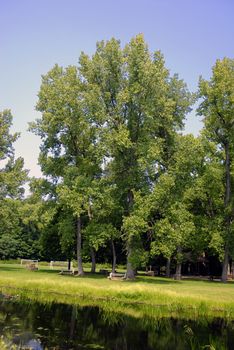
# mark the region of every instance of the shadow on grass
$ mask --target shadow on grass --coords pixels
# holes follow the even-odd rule
[[[5,272],[9,271],[20,272],[25,272],[25,269],[20,267],[14,266],[9,266],[1,265],[0,268],[0,272],[7,271]]]
[[[180,281],[163,277],[151,277],[140,274],[133,280],[121,281],[121,283],[141,283],[155,285],[162,285],[179,284],[184,282],[197,283],[230,285],[234,286],[234,280],[228,282],[224,284],[221,281],[207,280],[195,278],[185,278]],[[13,265],[11,266],[2,264],[0,267],[0,273],[3,272],[22,274],[53,275],[59,275],[60,270],[52,270],[48,268],[40,268],[36,271],[32,271],[28,270],[24,267]],[[85,275],[83,276],[65,275],[61,275],[60,274],[61,278],[72,279],[86,279],[107,280],[107,276],[99,273],[92,273],[88,271],[85,271]],[[117,281],[110,281],[111,284]]]
[[[40,268],[40,265],[38,270],[32,271],[29,270],[25,267],[14,265],[11,266],[2,264],[1,266],[0,264],[0,272],[19,273],[19,274],[23,273],[43,275],[49,275],[47,274],[54,275],[58,275],[60,274],[61,270],[57,269],[51,270],[53,269],[45,268]],[[78,278],[107,279],[107,276],[99,273],[93,273],[86,271],[85,270],[85,275],[80,277],[75,275],[63,275],[61,274],[60,276],[64,278]]]
[[[136,280],[134,281],[142,283],[157,284],[157,285],[160,284],[164,285],[167,284],[177,284],[181,282],[181,281],[176,280],[167,278],[164,279],[163,277],[149,277],[137,276]]]
[[[210,284],[214,284],[231,285],[229,284],[234,285],[234,280],[228,280],[228,281],[224,283],[221,281],[221,277],[220,279],[216,278],[218,279],[210,279],[201,277],[201,278],[186,277],[182,279],[182,281],[195,282]]]
[[[102,279],[104,280],[108,278],[105,275],[98,273],[84,272],[86,273],[82,276],[72,275],[63,275],[61,274],[60,276],[64,278],[82,279]],[[59,270],[58,273],[59,274]]]
[[[222,283],[221,280],[213,280],[205,279],[201,277],[200,279],[198,278],[183,278],[180,280],[174,280],[173,278],[155,277],[151,277],[141,276],[142,275],[138,276],[137,277],[136,281],[145,283],[156,284],[175,284],[187,282],[198,283],[213,284],[234,285],[234,280],[230,280],[226,283]]]
[[[25,273],[25,272],[32,273],[37,273],[37,274],[42,273],[49,274],[47,273],[54,274],[59,273],[59,270],[58,270],[40,269],[35,271],[31,271],[25,268],[26,267],[16,266],[7,266],[1,265],[0,268],[0,272],[8,272]]]

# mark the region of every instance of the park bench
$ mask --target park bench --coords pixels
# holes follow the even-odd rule
[[[34,271],[38,270],[38,260],[22,259],[21,260],[21,265],[26,267],[29,270]]]
[[[65,268],[61,270],[64,271],[66,270],[69,271],[67,268],[68,268],[68,261],[50,261],[50,269],[54,269],[54,267],[60,267],[63,268],[61,267]],[[73,262],[70,263],[71,271],[73,268]]]
[[[73,271],[71,270],[62,270],[58,273],[61,275],[73,275]]]
[[[35,263],[30,263],[26,265],[26,268],[31,271],[37,271],[38,269],[38,265],[37,267]]]
[[[126,274],[120,273],[115,273],[111,272],[107,278],[111,280],[124,280],[126,278]]]
[[[147,271],[145,272],[146,276],[155,276],[155,271]]]
[[[38,260],[26,259],[22,259],[20,260],[21,262],[22,267],[24,265],[26,265],[30,263],[34,263],[38,265],[39,260],[38,262]]]
[[[78,275],[78,270],[77,268],[73,268],[69,270],[68,269],[64,269],[59,272],[60,275]]]
[[[155,266],[151,266],[151,264],[148,268],[147,266],[146,269],[145,275],[148,276],[156,276],[157,267]]]

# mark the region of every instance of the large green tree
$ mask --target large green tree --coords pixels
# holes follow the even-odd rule
[[[151,191],[143,196],[137,193],[133,212],[131,216],[125,220],[124,224],[139,240],[144,232],[143,240],[150,240],[150,253],[153,258],[161,254],[169,261],[173,258],[176,260],[176,278],[181,279],[181,265],[185,252],[197,250],[194,243],[199,241],[199,236],[195,230],[194,215],[190,209],[189,192],[193,186],[201,172],[203,156],[203,148],[199,139],[194,138],[192,135],[178,135],[175,139],[175,144],[174,151],[164,170],[152,185]]]
[[[81,66],[80,70],[90,89],[98,93],[99,98],[103,103],[102,110],[104,114],[103,139],[106,146],[106,157],[109,161],[107,167],[112,178],[118,189],[118,199],[123,208],[124,218],[129,217],[133,211],[134,203],[134,192],[139,191],[143,193],[149,191],[153,180],[163,169],[173,150],[174,138],[178,130],[182,128],[184,115],[189,110],[190,96],[185,85],[177,76],[170,77],[169,72],[165,67],[163,57],[160,52],[150,53],[142,35],[138,35],[134,38],[122,49],[119,42],[114,39],[107,42],[98,43],[96,52],[91,58],[83,54],[80,61]],[[129,226],[125,224],[123,228],[127,252],[127,278],[134,278],[134,267],[132,263],[134,259],[134,251],[138,250],[137,239],[132,232],[128,230]]]
[[[20,215],[21,200],[24,193],[24,185],[27,179],[27,171],[23,169],[24,165],[24,162],[22,158],[15,159],[14,152],[14,148],[13,144],[20,135],[17,133],[12,134],[10,130],[12,123],[12,115],[9,109],[2,112],[0,112],[0,189],[0,256],[3,258],[7,258],[21,256],[27,254],[27,250],[29,247],[24,241],[22,230]]]
[[[87,214],[90,203],[90,189],[92,186],[92,182],[100,173],[100,159],[98,147],[98,131],[97,124],[99,120],[99,115],[98,100],[96,111],[94,105],[96,100],[96,96],[86,88],[86,84],[80,76],[78,68],[73,66],[64,69],[56,65],[54,68],[43,77],[37,105],[37,109],[42,113],[42,118],[31,124],[31,129],[42,138],[41,152],[39,159],[43,173],[56,187],[56,195],[59,203],[71,211],[74,218],[74,228],[77,234],[77,252],[78,270],[80,275],[84,274],[82,263],[81,247],[82,217]],[[89,103],[92,98],[92,105]]]
[[[199,89],[199,96],[202,100],[198,109],[198,113],[204,117],[204,131],[208,140],[215,142],[216,146],[221,149],[223,156],[222,162],[223,166],[223,176],[224,190],[223,194],[224,208],[222,229],[223,245],[223,260],[222,281],[227,282],[228,265],[229,259],[232,252],[232,246],[234,231],[233,217],[234,217],[234,198],[233,194],[234,178],[233,168],[234,158],[234,60],[226,58],[222,60],[217,60],[213,68],[211,80],[207,81],[200,78]]]
[[[83,274],[81,259],[81,229],[88,220],[90,209],[94,207],[95,191],[99,179],[108,177],[110,183],[117,187],[115,200],[122,209],[120,221],[130,216],[134,206],[134,192],[148,193],[154,180],[165,168],[173,152],[175,135],[183,126],[183,120],[191,102],[190,96],[185,85],[176,75],[171,77],[165,66],[162,54],[158,52],[151,54],[142,35],[137,35],[122,49],[119,41],[112,39],[106,42],[98,42],[96,51],[92,57],[82,53],[78,67],[69,67],[65,69],[55,66],[48,74],[43,77],[37,109],[42,112],[42,118],[30,126],[42,139],[40,162],[44,174],[58,184],[57,189],[58,197],[62,204],[70,208],[76,218],[78,263],[79,273]],[[123,225],[124,238],[127,252],[127,278],[134,278],[134,267],[132,263],[134,256],[134,251],[138,249],[136,237]]]

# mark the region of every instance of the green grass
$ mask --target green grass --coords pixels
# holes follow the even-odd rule
[[[98,305],[108,311],[113,311],[122,312],[140,317],[146,315],[154,317],[169,316],[180,316],[194,318],[198,316],[220,316],[230,318],[234,318],[234,283],[230,282],[223,284],[219,282],[200,281],[190,280],[175,281],[171,279],[142,276],[138,276],[135,281],[110,281],[104,276],[88,273],[83,277],[66,276],[58,275],[58,270],[50,270],[45,266],[40,267],[39,271],[29,271],[17,264],[0,264],[0,289],[2,293],[13,294],[17,294],[21,296],[45,302],[63,302],[71,304],[75,303],[81,305]]]

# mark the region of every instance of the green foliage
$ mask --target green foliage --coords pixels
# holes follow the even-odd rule
[[[212,70],[213,74],[209,82],[200,78],[199,87],[199,95],[203,100],[198,109],[198,113],[204,116],[205,131],[208,138],[224,146],[224,143],[228,141],[233,145],[234,121],[234,60],[226,58],[222,60],[217,60]]]
[[[234,155],[234,93],[234,60],[226,58],[222,60],[217,60],[212,70],[212,76],[209,82],[200,78],[199,87],[199,96],[202,100],[197,113],[204,116],[204,134],[207,139],[213,141],[217,149],[220,150],[220,167],[223,173],[222,184],[223,188],[219,185],[224,203],[223,210],[219,219],[222,218],[221,230],[212,237],[213,246],[216,247],[220,254],[221,247],[223,244],[223,267],[222,280],[226,282],[227,276],[227,271],[228,259],[232,254],[233,247],[232,242],[234,233],[232,224],[234,215],[234,200],[233,193],[234,175],[233,171]],[[212,194],[212,201],[215,197],[214,192]]]
[[[14,135],[10,134],[10,128],[12,125],[12,115],[10,110],[5,110],[2,112],[0,112],[0,159],[3,160],[9,157],[10,158],[14,155],[14,151],[13,144],[17,139],[19,135],[19,134],[15,133]]]
[[[84,233],[86,241],[90,247],[94,248],[96,252],[101,247],[105,247],[110,240],[111,239],[113,239],[118,236],[118,232],[116,228],[111,224],[101,223],[95,221],[91,221],[86,227],[84,231]]]
[[[13,143],[18,139],[19,133],[11,134],[10,129],[12,125],[12,116],[10,110],[6,110],[0,113],[0,159],[1,163],[0,174],[0,258],[14,258],[19,256],[22,254],[27,255],[30,250],[27,240],[24,240],[21,222],[20,212],[21,202],[24,192],[23,186],[27,179],[27,171],[23,169],[24,163],[22,158],[14,159],[14,150]]]

